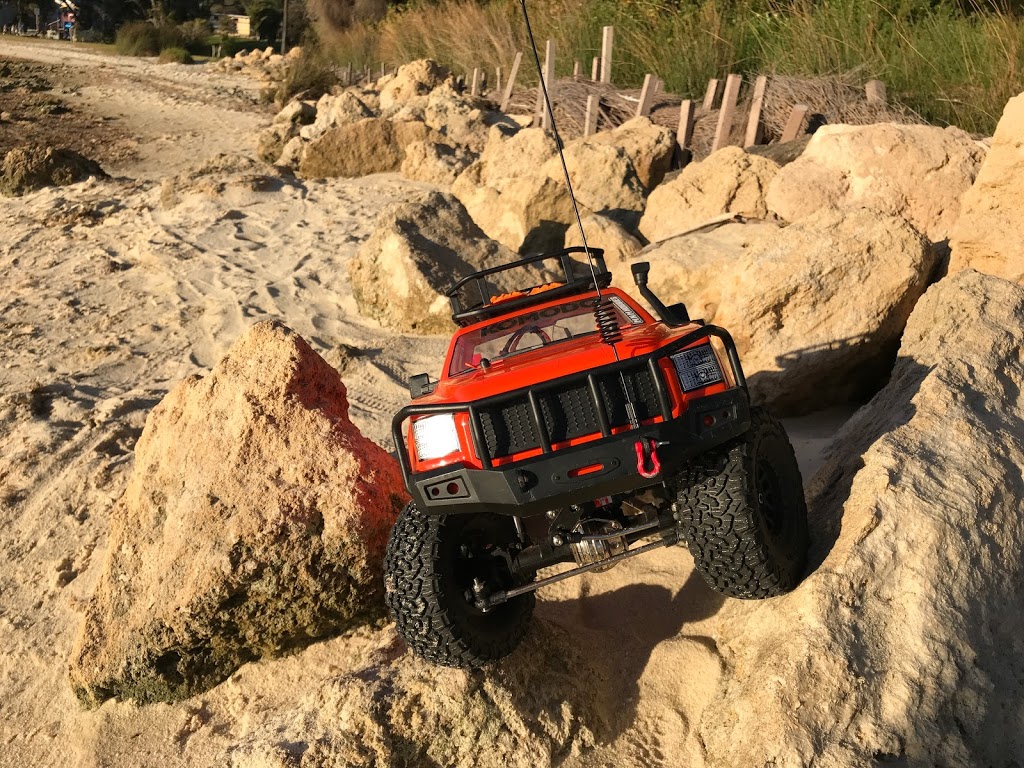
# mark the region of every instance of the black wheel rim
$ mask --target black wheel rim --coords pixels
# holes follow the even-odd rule
[[[756,486],[760,516],[765,528],[770,535],[777,536],[782,533],[785,526],[785,515],[784,502],[780,480],[776,471],[769,461],[762,459],[758,462],[756,477]]]

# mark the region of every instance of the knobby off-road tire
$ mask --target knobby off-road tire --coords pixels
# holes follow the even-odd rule
[[[464,546],[477,553],[488,545],[501,545],[516,540],[513,520],[495,515],[426,515],[410,503],[399,516],[391,533],[384,564],[386,602],[400,634],[416,655],[436,664],[459,668],[476,668],[506,656],[518,646],[525,634],[535,606],[535,594],[527,593],[483,613],[466,599],[466,590],[471,588],[473,575],[484,575],[473,569],[480,563],[493,562],[493,558],[466,559],[461,551]],[[513,585],[506,571],[503,589]],[[494,589],[492,572],[488,581]]]
[[[783,427],[764,408],[752,408],[752,427],[749,432],[717,449],[695,458],[680,475],[677,499],[680,533],[694,558],[696,568],[714,590],[731,597],[749,599],[767,598],[787,593],[798,585],[805,567],[809,543],[806,506],[800,473],[793,449]]]

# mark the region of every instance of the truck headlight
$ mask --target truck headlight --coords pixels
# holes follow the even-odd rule
[[[417,458],[422,461],[442,458],[460,450],[460,444],[453,414],[440,414],[421,418],[414,421],[412,426]]]
[[[674,354],[671,358],[684,391],[686,392],[721,382],[725,379],[717,357],[710,343],[703,345]]]

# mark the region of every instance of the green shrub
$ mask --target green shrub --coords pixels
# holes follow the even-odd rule
[[[160,51],[160,43],[158,29],[153,25],[146,22],[132,22],[122,26],[116,31],[115,45],[117,52],[122,55],[133,56],[157,56]]]
[[[209,54],[209,48],[206,44],[206,39],[211,33],[211,26],[206,20],[197,19],[185,22],[178,26],[178,30],[181,37],[181,46],[195,55]]]
[[[170,63],[189,64],[193,63],[192,55],[186,49],[178,47],[164,48],[159,55],[159,63]]]
[[[334,66],[322,53],[308,46],[303,48],[302,54],[290,61],[283,79],[277,86],[272,98],[279,106],[283,106],[295,96],[301,93],[307,93],[309,98],[318,98],[340,82]]]

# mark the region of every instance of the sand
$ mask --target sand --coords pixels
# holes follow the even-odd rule
[[[229,763],[238,746],[269,730],[308,693],[397,646],[394,632],[363,630],[310,647],[294,656],[247,665],[209,693],[175,705],[137,706],[110,701],[95,711],[81,710],[67,682],[66,657],[102,561],[109,509],[123,489],[147,411],[183,376],[208,370],[245,328],[260,319],[281,319],[340,370],[349,389],[353,421],[367,436],[390,450],[390,415],[406,402],[405,381],[410,374],[438,370],[447,339],[396,335],[357,314],[345,266],[371,231],[380,207],[423,189],[394,175],[316,182],[272,175],[254,185],[251,170],[224,171],[220,192],[187,185],[178,205],[166,207],[159,182],[224,151],[254,157],[255,131],[272,117],[255,104],[255,83],[208,69],[116,58],[40,43],[12,43],[0,37],[0,55],[73,66],[90,85],[76,85],[75,108],[110,121],[137,141],[137,151],[106,168],[116,178],[41,191],[19,199],[0,199],[0,345],[0,648],[0,765],[205,765]],[[689,730],[714,689],[722,665],[714,644],[715,615],[722,602],[695,574],[687,551],[676,548],[629,561],[604,574],[588,575],[541,591],[538,615],[572,630],[603,660],[621,697],[620,730],[580,765],[701,765],[701,749]],[[806,478],[820,465],[822,450],[850,411],[839,410],[789,422]]]

